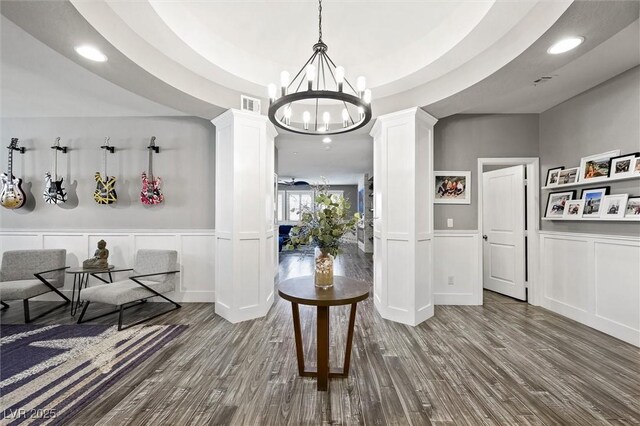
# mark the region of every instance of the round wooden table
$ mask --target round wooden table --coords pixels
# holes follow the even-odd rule
[[[292,308],[298,367],[299,375],[305,377],[317,377],[317,390],[322,391],[328,390],[328,378],[344,378],[348,377],[357,303],[368,298],[370,285],[365,282],[340,276],[334,276],[334,286],[328,289],[322,289],[315,286],[313,276],[304,276],[285,280],[279,284],[278,293],[282,298],[291,302]],[[329,365],[329,306],[351,305],[344,361],[342,370],[331,371]],[[317,370],[305,370],[303,347],[298,304],[317,306]]]

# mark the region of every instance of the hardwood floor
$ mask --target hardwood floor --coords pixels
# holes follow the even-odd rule
[[[640,349],[553,313],[486,291],[484,306],[437,306],[435,317],[415,328],[381,320],[370,298],[358,305],[350,378],[330,380],[329,392],[317,392],[315,379],[298,378],[290,303],[277,299],[266,318],[232,325],[216,315],[211,304],[186,304],[180,309],[154,321],[158,323],[190,325],[181,337],[115,385],[75,418],[73,424],[119,425],[124,424],[223,424],[244,425],[327,424],[412,425],[544,424],[548,425],[640,424]],[[338,258],[337,273],[372,281],[372,258],[352,249]],[[331,364],[341,365],[349,311],[347,307],[331,309]],[[300,306],[306,361],[314,363],[315,312],[311,308]],[[281,256],[280,278],[311,273],[311,259],[288,253]],[[21,303],[15,302],[1,316],[2,323],[22,323]],[[68,311],[50,315],[40,323],[72,323]],[[162,308],[161,304],[147,304],[137,314]],[[33,315],[48,304],[34,304]],[[116,316],[97,321],[115,324]]]

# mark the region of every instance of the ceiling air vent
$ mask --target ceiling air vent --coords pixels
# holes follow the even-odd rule
[[[260,100],[256,98],[252,98],[244,95],[241,95],[241,110],[246,111],[254,112],[259,114],[261,111],[261,104]]]

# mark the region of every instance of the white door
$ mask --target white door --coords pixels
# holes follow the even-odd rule
[[[520,165],[483,173],[482,201],[483,205],[483,288],[490,290],[521,300],[526,300],[525,265],[525,185],[524,166]]]

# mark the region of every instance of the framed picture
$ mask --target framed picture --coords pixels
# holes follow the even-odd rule
[[[568,219],[574,219],[581,218],[583,210],[584,204],[584,200],[580,199],[578,200],[571,200],[566,203],[563,214],[563,218]]]
[[[638,157],[634,159],[632,173],[634,175],[640,175],[640,157]]]
[[[610,159],[620,155],[620,149],[611,151],[582,158],[580,165],[580,176],[579,180],[582,182],[587,181],[597,181],[606,179],[609,175]]]
[[[435,171],[434,176],[435,190],[434,203],[441,204],[471,204],[471,171]]]
[[[605,196],[602,202],[601,214],[600,217],[603,218],[620,218],[624,217],[628,198],[628,194],[617,194],[615,195],[609,195]]]
[[[608,194],[610,189],[607,185],[606,187],[595,188],[585,189],[582,190],[581,198],[584,200],[583,217],[599,217],[601,211],[600,207],[604,196]]]
[[[559,218],[563,217],[566,204],[576,196],[576,190],[570,191],[549,193],[548,199],[545,217],[550,218]]]
[[[577,182],[578,173],[579,167],[575,167],[573,168],[565,169],[560,171],[558,175],[557,182],[557,186],[561,186],[563,185],[575,183]]]
[[[547,174],[546,182],[546,186],[553,186],[557,184],[558,182],[558,175],[560,171],[564,169],[564,165],[560,167],[552,168],[548,169]]]
[[[640,157],[640,153],[630,153],[632,154],[627,154],[616,157],[612,157],[610,161],[609,171],[609,177],[619,177],[630,176],[634,174],[635,165],[637,157]]]
[[[632,196],[634,197],[629,197],[627,201],[625,213],[625,217],[633,217],[640,218],[640,196]]]

